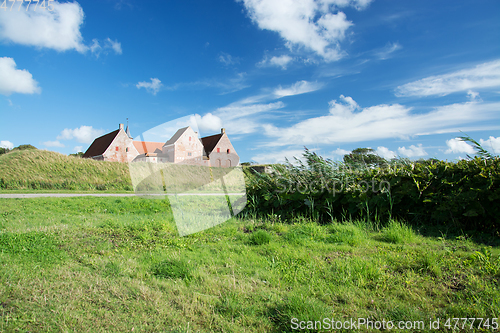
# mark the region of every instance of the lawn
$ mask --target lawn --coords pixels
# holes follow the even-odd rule
[[[280,216],[270,215],[266,218],[256,218],[248,215],[232,219],[218,226],[184,237],[179,237],[168,201],[134,197],[118,198],[70,198],[0,199],[0,331],[131,332],[293,332],[292,323],[329,320],[340,321],[363,318],[378,321],[424,322],[424,331],[430,330],[428,321],[440,319],[440,328],[432,331],[453,331],[444,326],[446,318],[488,318],[490,326],[500,313],[500,249],[497,244],[488,245],[476,236],[473,240],[466,234],[449,234],[423,235],[403,223],[392,221],[384,226],[364,221],[336,222],[320,225],[304,217],[282,222]]]

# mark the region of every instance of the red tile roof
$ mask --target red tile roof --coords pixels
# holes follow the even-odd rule
[[[133,141],[134,146],[140,154],[151,153],[161,153],[162,151],[162,146],[164,145],[163,143],[155,142],[135,141]]]

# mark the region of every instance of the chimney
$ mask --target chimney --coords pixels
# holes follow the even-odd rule
[[[124,124],[120,123],[119,125],[119,129],[122,130],[124,130]]]
[[[221,128],[221,134],[225,134],[225,128]]]

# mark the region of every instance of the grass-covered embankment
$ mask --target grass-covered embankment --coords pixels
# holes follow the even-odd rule
[[[500,310],[500,263],[498,247],[485,247],[463,236],[421,237],[417,231],[395,221],[378,226],[360,221],[320,225],[305,218],[296,217],[284,224],[275,214],[261,219],[249,216],[182,238],[178,237],[168,202],[164,200],[133,198],[74,198],[2,199],[0,221],[0,331],[61,331],[240,332],[291,332],[291,319],[308,320],[363,318],[398,321],[424,321],[426,330],[430,318],[498,317]]]
[[[132,186],[127,163],[105,162],[79,158],[45,150],[27,149],[29,150],[16,150],[0,155],[0,190],[54,190],[103,191],[107,190],[118,191],[132,191]]]

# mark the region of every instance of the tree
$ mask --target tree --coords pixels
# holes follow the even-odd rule
[[[0,155],[3,154],[5,154],[9,152],[9,149],[7,148],[0,147]]]
[[[70,154],[69,155],[69,156],[80,157],[80,158],[82,157],[84,153],[82,152],[76,152],[78,153]]]
[[[349,154],[344,155],[343,159],[345,164],[353,167],[368,166],[377,166],[379,167],[387,165],[387,161],[383,158],[377,155],[373,149],[369,148],[356,148]]]

